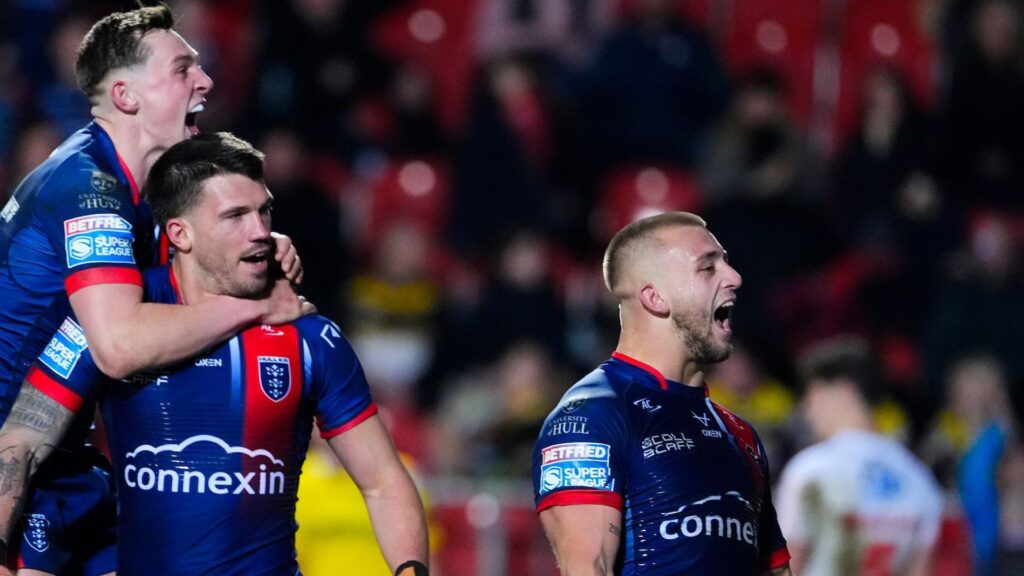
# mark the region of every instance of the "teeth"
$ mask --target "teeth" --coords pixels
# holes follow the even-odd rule
[[[191,113],[198,113],[203,111],[204,109],[204,103],[200,103],[195,106],[188,111]]]

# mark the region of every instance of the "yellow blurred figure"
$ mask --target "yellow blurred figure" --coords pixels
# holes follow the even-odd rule
[[[304,576],[335,576],[340,573],[368,576],[391,576],[377,543],[364,501],[357,487],[324,440],[314,433],[303,469],[299,486],[296,516],[299,528],[295,538],[299,565]],[[413,471],[407,458],[402,458],[407,468]]]

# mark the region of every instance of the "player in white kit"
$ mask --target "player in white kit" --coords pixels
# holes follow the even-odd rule
[[[928,575],[932,550],[939,532],[943,503],[939,486],[927,468],[901,444],[874,431],[871,406],[877,397],[878,378],[876,364],[865,341],[853,338],[841,338],[820,344],[800,361],[801,378],[806,387],[803,402],[804,415],[819,442],[796,455],[784,469],[776,492],[779,523],[791,549],[793,573],[803,576],[859,576]]]

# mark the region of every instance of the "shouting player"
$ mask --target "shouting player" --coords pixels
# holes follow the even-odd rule
[[[543,424],[534,457],[534,484],[537,507],[563,575],[652,575],[789,574],[788,554],[772,505],[767,460],[761,442],[749,424],[709,400],[705,378],[708,367],[727,358],[732,350],[730,315],[742,280],[701,218],[689,213],[675,212],[644,218],[625,227],[611,240],[604,257],[605,284],[619,302],[621,335],[613,357],[571,388]]]
[[[241,328],[259,322],[286,322],[297,317],[303,304],[283,280],[269,298],[256,300],[222,296],[184,307],[142,303],[141,275],[136,267],[156,264],[157,242],[149,209],[140,199],[137,183],[144,182],[150,167],[165,150],[195,132],[194,120],[213,84],[199,66],[196,52],[172,29],[173,17],[165,5],[109,15],[95,24],[80,44],[75,67],[79,86],[91,101],[94,121],[70,137],[19,185],[0,214],[0,375],[0,419],[6,416],[32,361],[62,323],[68,296],[79,323],[61,330],[68,347],[54,352],[64,371],[71,368],[64,354],[84,346],[83,328],[97,366],[112,378],[183,359],[231,336]],[[96,469],[79,433],[71,438],[37,478],[41,488],[26,509],[26,536],[11,543],[11,559],[27,573],[63,573],[73,561],[88,576],[113,572],[112,545],[114,508],[106,506],[101,490],[103,472]],[[302,273],[289,240],[281,238],[275,254],[292,280]],[[0,468],[11,464],[6,454],[0,454]],[[0,558],[8,544],[0,543]]]
[[[24,463],[21,470],[0,469],[1,483],[17,487],[42,458],[86,400],[104,392],[103,410],[118,483],[118,571],[122,576],[171,574],[266,575],[296,574],[294,509],[299,476],[314,421],[364,496],[386,562],[402,576],[426,574],[427,539],[424,512],[415,488],[378,416],[357,357],[336,325],[321,316],[305,316],[294,323],[250,328],[193,358],[166,369],[141,373],[119,380],[102,378],[89,346],[77,353],[68,372],[46,352],[31,370],[0,436],[0,448]],[[271,289],[270,195],[263,181],[263,156],[244,142],[228,134],[211,134],[190,139],[170,149],[155,165],[145,194],[176,251],[172,265],[145,271],[146,300],[188,306],[221,297],[258,298]],[[47,352],[63,345],[60,333],[48,344]],[[18,494],[15,487],[0,498]]]

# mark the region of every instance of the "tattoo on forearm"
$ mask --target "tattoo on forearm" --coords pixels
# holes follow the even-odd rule
[[[24,482],[23,482],[25,462],[19,458],[13,448],[9,447],[0,451],[0,496],[6,496],[15,490],[19,492],[23,489]]]
[[[614,535],[618,537],[621,537],[621,528],[618,526],[614,524],[609,524],[609,532]]]
[[[51,431],[71,418],[71,412],[41,392],[31,385],[24,385],[8,417],[10,423],[27,427],[34,431],[46,433]]]

